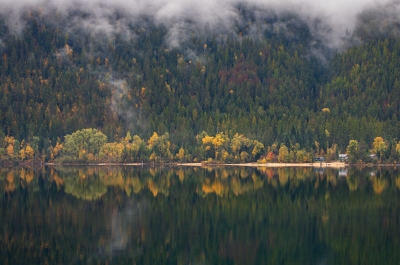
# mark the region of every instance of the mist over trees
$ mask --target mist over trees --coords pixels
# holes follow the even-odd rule
[[[397,149],[399,129],[400,73],[400,44],[393,16],[378,27],[376,23],[378,16],[371,13],[360,14],[358,26],[343,39],[344,46],[339,49],[330,47],[323,36],[316,34],[309,22],[292,13],[281,14],[273,13],[260,19],[260,14],[244,5],[238,12],[242,19],[229,31],[218,31],[206,25],[199,31],[189,23],[174,35],[170,28],[145,17],[135,23],[124,24],[119,31],[97,31],[92,28],[72,27],[73,21],[87,21],[92,15],[83,11],[67,14],[43,14],[35,8],[22,14],[24,26],[18,35],[10,26],[7,16],[0,17],[0,139],[2,156],[14,156],[51,160],[58,155],[73,155],[80,158],[91,152],[95,159],[118,153],[117,143],[128,143],[135,147],[132,152],[125,148],[125,157],[146,157],[150,160],[162,159],[193,160],[228,158],[233,161],[267,159],[269,154],[278,159],[280,149],[288,151],[280,159],[284,161],[301,160],[307,160],[315,156],[346,152],[352,140],[361,146],[361,152],[353,157],[361,158],[376,149],[380,157],[398,159]],[[69,145],[72,135],[84,129],[97,131],[103,135],[94,151]],[[207,136],[229,140],[220,145],[210,143],[209,148],[201,141]],[[375,148],[373,143],[377,136],[382,138],[386,148]],[[154,150],[147,148],[154,133],[158,136]],[[69,26],[55,23],[57,16]],[[126,140],[128,133],[136,140]]]

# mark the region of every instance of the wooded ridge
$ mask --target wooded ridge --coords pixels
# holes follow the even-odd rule
[[[207,161],[240,162],[257,161],[307,162],[321,156],[334,161],[339,153],[348,153],[350,161],[398,161],[400,153],[399,135],[400,69],[400,40],[392,31],[371,33],[361,26],[347,36],[345,50],[331,49],[312,34],[307,24],[294,15],[269,18],[262,24],[285,23],[285,31],[276,31],[266,28],[255,38],[248,26],[239,25],[233,32],[222,34],[211,32],[207,35],[194,32],[178,47],[169,47],[165,40],[169,34],[165,26],[148,21],[130,25],[129,29],[135,37],[129,38],[123,33],[110,35],[85,31],[70,32],[33,12],[24,17],[25,27],[20,35],[14,34],[7,25],[5,18],[0,18],[0,158],[5,161],[18,161],[36,158],[46,161],[115,161],[123,162],[142,161]],[[252,12],[242,14],[251,22]]]

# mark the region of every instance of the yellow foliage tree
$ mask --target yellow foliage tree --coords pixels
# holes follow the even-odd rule
[[[20,158],[23,160],[25,160],[26,156],[25,154],[25,150],[23,149],[21,149],[20,152]]]
[[[210,136],[206,135],[208,136],[204,136],[206,137],[202,138],[202,142],[204,146],[205,145],[212,144],[212,143],[214,139],[214,137]]]
[[[127,132],[126,137],[124,139],[126,143],[129,143],[132,139],[130,132]]]
[[[288,162],[289,154],[288,148],[287,148],[283,143],[279,149],[278,160],[280,162]]]
[[[156,159],[156,154],[154,151],[150,156],[150,160],[153,161],[157,160]]]
[[[183,161],[185,157],[185,150],[181,147],[179,150],[179,151],[176,155],[177,158],[181,161]]]
[[[224,143],[226,140],[226,138],[224,134],[222,133],[218,133],[212,141],[212,143],[215,148],[215,149],[219,149]]]
[[[226,150],[222,150],[221,153],[221,161],[226,161],[227,157],[228,159],[229,154]]]
[[[231,141],[231,149],[234,154],[235,154],[241,149],[242,143],[242,135],[239,135],[237,132],[233,137]]]
[[[32,159],[34,157],[34,153],[35,153],[32,147],[28,144],[23,150],[25,150],[25,154],[27,159]]]
[[[400,140],[396,145],[396,151],[399,156],[400,154]]]
[[[58,156],[58,155],[63,148],[63,144],[61,142],[60,144],[58,140],[55,146],[52,150],[51,155],[52,155],[52,159]]]
[[[249,155],[246,151],[242,151],[240,154],[241,163],[242,162],[246,162],[249,156]]]
[[[387,146],[382,137],[378,136],[379,137],[375,137],[373,143],[373,149],[370,151],[381,156],[383,152],[385,152],[387,148]]]
[[[252,152],[253,157],[255,157],[260,154],[263,149],[264,149],[264,146],[261,142],[255,141],[255,144],[253,149]]]
[[[7,154],[11,157],[15,156],[14,155],[14,146],[10,144],[8,145],[6,151],[7,149]]]
[[[15,143],[15,138],[12,136],[6,136],[4,139],[5,144],[6,146],[9,145],[14,145]]]
[[[155,131],[152,136],[149,139],[147,143],[148,145],[148,147],[150,150],[153,149],[155,141],[157,140],[159,136],[158,135]]]

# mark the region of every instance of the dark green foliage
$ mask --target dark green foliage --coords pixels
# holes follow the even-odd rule
[[[105,133],[110,141],[119,140],[128,130],[146,139],[156,132],[161,135],[168,131],[175,154],[182,146],[197,153],[195,136],[203,130],[212,135],[222,131],[232,136],[236,133],[241,133],[268,146],[276,142],[290,146],[297,143],[308,150],[312,149],[316,140],[324,150],[336,143],[340,151],[344,152],[350,140],[355,139],[370,144],[377,135],[394,143],[400,131],[399,117],[400,87],[400,41],[392,36],[363,37],[364,43],[328,58],[330,62],[326,64],[310,55],[315,48],[323,49],[321,42],[311,48],[309,44],[313,39],[305,23],[288,23],[288,31],[293,34],[279,34],[266,30],[259,39],[246,36],[246,29],[239,25],[237,32],[224,37],[215,34],[207,37],[194,35],[179,49],[168,49],[165,43],[167,29],[150,24],[130,26],[136,37],[131,39],[121,35],[109,36],[100,34],[96,35],[79,30],[72,35],[33,16],[27,19],[27,26],[20,38],[10,35],[0,21],[1,34],[5,47],[1,54],[0,67],[0,131],[21,140],[39,135],[38,150],[42,150],[49,142],[54,145],[57,138],[84,128],[96,128]],[[323,108],[330,108],[330,114],[321,112]],[[252,16],[244,11],[243,16]]]

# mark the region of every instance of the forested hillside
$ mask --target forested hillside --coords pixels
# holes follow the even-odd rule
[[[35,11],[24,14],[25,27],[20,34],[13,33],[4,17],[0,19],[0,138],[2,158],[13,156],[25,159],[27,153],[47,161],[63,154],[81,157],[82,152],[92,154],[92,160],[99,160],[97,154],[104,146],[99,146],[89,152],[89,147],[83,145],[72,151],[63,149],[69,135],[86,128],[96,129],[106,136],[103,143],[132,143],[132,134],[138,142],[134,156],[121,146],[117,161],[134,161],[153,158],[174,159],[189,161],[211,159],[223,161],[248,161],[271,157],[277,159],[282,146],[287,147],[288,156],[281,161],[307,161],[318,155],[329,155],[333,160],[336,153],[349,151],[349,141],[357,141],[357,150],[353,160],[362,159],[369,151],[397,161],[400,145],[396,148],[400,131],[399,115],[400,89],[400,41],[393,31],[371,34],[361,28],[349,34],[346,48],[332,49],[311,33],[309,25],[293,14],[269,17],[260,22],[253,17],[254,11],[242,10],[246,23],[238,24],[232,32],[219,33],[206,28],[197,35],[195,30],[179,45],[169,45],[166,40],[171,37],[167,27],[145,20],[129,24],[129,34],[124,31],[107,33],[81,30],[72,31]],[[154,151],[151,140],[155,136],[164,136],[165,146]],[[380,148],[373,145],[374,140],[384,140]],[[212,141],[218,137],[224,139],[220,146]],[[86,15],[82,14],[70,14],[69,20]],[[299,150],[310,154],[295,158]],[[236,148],[233,139],[240,142]],[[276,25],[286,25],[277,30]],[[242,151],[249,155],[241,157]]]

